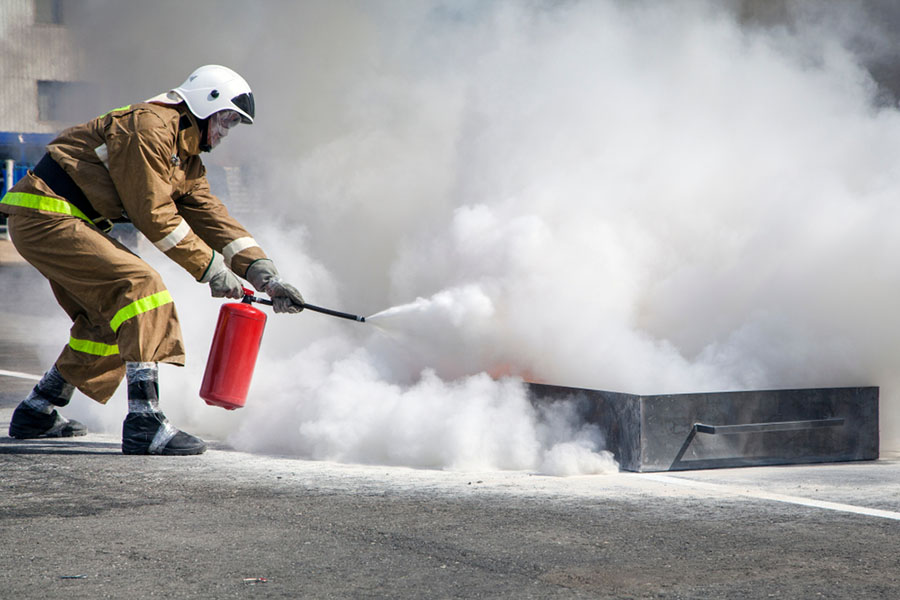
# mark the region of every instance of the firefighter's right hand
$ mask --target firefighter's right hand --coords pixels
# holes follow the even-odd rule
[[[242,284],[238,277],[231,271],[226,268],[217,273],[210,279],[209,284],[212,296],[218,298],[225,297],[233,299],[242,299],[244,294]]]

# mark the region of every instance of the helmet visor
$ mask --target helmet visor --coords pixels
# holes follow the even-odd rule
[[[227,109],[215,113],[218,117],[219,124],[226,129],[231,129],[242,122],[243,118],[237,111]]]
[[[249,116],[249,119],[243,115],[240,116],[243,123],[250,124],[255,117],[255,104],[252,92],[249,93],[243,93],[235,97],[231,98],[231,102],[238,108]]]
[[[209,117],[207,135],[210,149],[214,148],[220,143],[222,139],[228,135],[229,130],[235,127],[246,119],[236,111],[227,109],[215,113]]]

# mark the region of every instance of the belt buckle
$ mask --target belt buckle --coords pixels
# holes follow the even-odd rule
[[[103,233],[109,233],[114,225],[112,221],[105,217],[101,217],[93,221],[94,225],[98,227]]]

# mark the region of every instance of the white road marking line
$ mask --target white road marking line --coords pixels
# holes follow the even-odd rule
[[[644,478],[671,484],[679,485],[723,493],[804,506],[897,520],[900,520],[900,512],[862,507],[847,504],[832,502],[755,490],[740,489],[731,485],[703,482],[665,475],[653,474],[640,474]]]
[[[37,376],[30,374],[21,372],[13,371],[0,370],[0,376],[6,376],[32,380],[36,381],[40,381],[41,376]]]

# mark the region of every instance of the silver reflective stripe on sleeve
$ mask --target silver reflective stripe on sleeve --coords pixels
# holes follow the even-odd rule
[[[107,168],[109,168],[108,161],[108,149],[105,143],[99,146],[94,149],[95,154],[96,154]]]
[[[243,237],[234,240],[225,246],[222,251],[226,265],[230,268],[233,257],[245,249],[253,247],[259,247],[253,237]]]
[[[153,244],[162,252],[166,252],[177,246],[191,231],[191,230],[187,222],[182,219],[179,225],[162,239]]]

